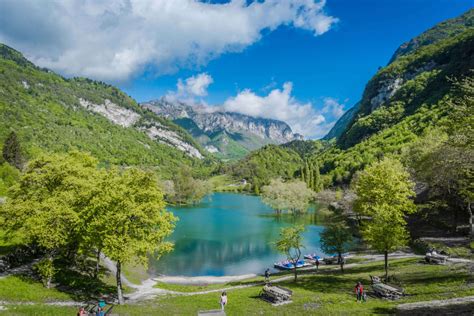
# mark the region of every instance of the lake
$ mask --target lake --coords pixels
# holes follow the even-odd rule
[[[277,252],[272,244],[278,237],[281,228],[289,226],[295,223],[304,223],[307,228],[304,234],[304,243],[306,247],[302,253],[321,253],[319,235],[323,228],[317,211],[312,210],[307,214],[297,217],[287,214],[279,216],[257,196],[227,193],[214,193],[205,198],[200,204],[183,207],[168,207],[179,219],[174,232],[170,239],[175,243],[174,251],[151,263],[151,269],[154,274],[193,276],[212,276],[237,275],[253,273],[262,273],[267,267],[273,269],[273,262],[285,259],[284,255]]]

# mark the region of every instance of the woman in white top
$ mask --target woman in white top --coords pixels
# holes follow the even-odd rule
[[[222,311],[223,309],[224,311],[225,306],[227,303],[227,296],[225,291],[223,291],[221,295],[220,302]]]

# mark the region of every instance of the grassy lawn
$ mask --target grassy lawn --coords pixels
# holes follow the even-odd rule
[[[274,307],[258,298],[261,288],[260,286],[228,291],[229,303],[227,309],[228,315],[258,315],[262,314],[289,315],[299,312],[321,315],[347,314],[356,315],[383,313],[391,313],[397,304],[409,302],[449,298],[474,295],[474,282],[473,277],[463,265],[435,266],[421,264],[415,259],[407,259],[390,262],[391,273],[405,289],[409,295],[397,301],[391,301],[374,298],[369,298],[367,302],[362,304],[356,303],[353,293],[353,287],[358,280],[362,282],[370,292],[369,275],[383,275],[383,262],[373,263],[349,269],[343,274],[333,270],[322,271],[316,274],[302,276],[297,283],[287,281],[279,284],[294,290],[293,303],[284,306]],[[146,314],[159,313],[174,315],[195,315],[198,310],[218,309],[219,292],[210,294],[191,296],[173,296],[161,297],[148,304],[116,307],[115,312],[133,315],[142,312]]]
[[[238,186],[239,180],[234,179],[228,175],[218,175],[213,177],[212,177],[208,180],[212,187],[213,191],[220,192],[239,192],[243,190],[245,186],[239,185]]]
[[[390,260],[390,275],[406,290],[407,296],[397,301],[391,301],[368,297],[367,303],[357,304],[353,294],[353,287],[357,281],[362,281],[367,291],[371,292],[369,275],[383,275],[383,262],[370,263],[346,269],[345,274],[333,269],[323,269],[316,273],[303,273],[295,284],[292,279],[278,284],[294,290],[293,303],[286,305],[275,307],[259,299],[261,286],[256,286],[228,291],[229,304],[226,309],[228,315],[259,315],[263,314],[284,315],[292,315],[298,312],[314,315],[363,315],[380,313],[385,314],[393,312],[396,305],[402,303],[459,297],[474,295],[474,276],[469,272],[464,264],[442,265],[428,265],[420,263],[419,259]],[[123,315],[196,315],[197,311],[219,308],[219,292],[201,295],[183,296],[163,296],[145,303],[115,307],[113,312]],[[38,283],[15,277],[8,277],[0,281],[0,300],[46,302],[56,300],[70,300],[69,296],[56,290],[46,290]],[[75,308],[47,306],[39,304],[34,306],[7,305],[8,310],[3,314],[26,315],[48,315],[75,311]],[[256,280],[262,281],[261,277],[226,284],[204,285],[200,286],[186,285],[178,285],[159,283],[158,287],[181,292],[191,292],[218,289],[234,285],[253,283]]]
[[[33,302],[68,301],[72,300],[72,296],[54,289],[46,289],[41,283],[25,277],[17,276],[11,276],[0,279],[0,301],[19,302],[24,302],[28,301]]]

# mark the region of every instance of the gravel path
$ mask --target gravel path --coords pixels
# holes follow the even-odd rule
[[[474,296],[468,296],[466,297],[456,298],[443,300],[421,301],[423,302],[408,303],[397,305],[397,309],[401,311],[409,311],[419,309],[427,308],[434,309],[442,307],[457,305],[462,305],[472,303],[474,303]]]

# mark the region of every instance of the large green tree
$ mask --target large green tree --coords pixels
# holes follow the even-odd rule
[[[104,174],[99,184],[101,190],[94,198],[93,203],[96,215],[91,224],[93,229],[101,230],[100,248],[105,255],[116,262],[116,275],[118,299],[120,304],[124,302],[122,290],[121,273],[122,264],[137,259],[146,266],[149,254],[158,257],[164,253],[172,250],[172,243],[164,241],[173,231],[176,219],[170,212],[166,211],[162,193],[158,185],[158,179],[151,173],[132,168],[123,171],[113,168]]]
[[[385,276],[388,277],[388,253],[406,244],[409,236],[406,227],[405,215],[415,212],[416,208],[412,199],[416,195],[413,190],[414,184],[410,179],[410,175],[399,161],[391,158],[386,158],[371,165],[357,175],[353,182],[353,187],[357,196],[354,202],[354,209],[358,214],[369,217],[371,219],[362,223],[362,235],[364,239],[371,247],[384,254],[385,262]]]
[[[18,183],[11,187],[9,197],[0,212],[0,216],[4,219],[4,225],[8,232],[25,245],[36,245],[45,251],[46,257],[41,266],[40,272],[45,271],[46,283],[48,288],[54,275],[52,266],[53,260],[67,245],[77,244],[82,233],[81,213],[88,204],[93,194],[96,183],[96,171],[97,161],[89,155],[77,152],[67,154],[44,155],[30,162]]]
[[[200,202],[203,198],[205,196],[211,192],[211,187],[209,183],[205,180],[195,179],[192,174],[192,170],[188,166],[183,166],[173,177],[173,186],[172,195],[168,191],[167,198],[170,203],[179,204],[194,204]]]
[[[276,243],[276,249],[280,252],[285,254],[287,258],[293,265],[294,277],[294,281],[298,280],[297,279],[297,263],[300,259],[302,254],[302,248],[304,248],[302,234],[305,230],[304,226],[300,225],[296,225],[292,227],[281,228],[280,236]]]
[[[270,182],[270,184],[262,188],[262,195],[263,201],[278,212],[285,211],[292,213],[303,213],[307,211],[310,202],[314,197],[314,192],[308,188],[304,182],[298,181],[294,181],[284,182],[280,179],[275,179]]]

